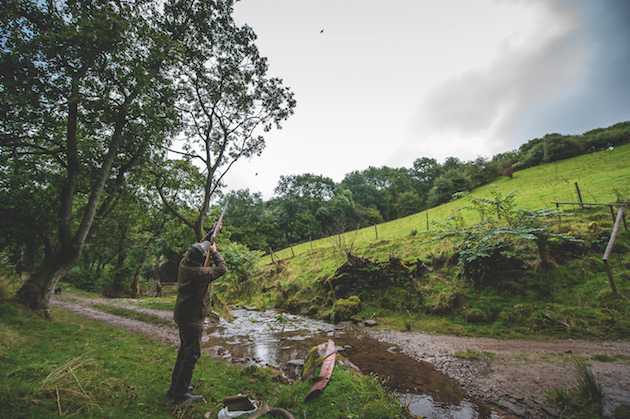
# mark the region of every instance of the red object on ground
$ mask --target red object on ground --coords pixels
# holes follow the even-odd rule
[[[329,339],[325,355],[320,372],[319,376],[316,380],[316,382],[306,396],[304,401],[308,401],[313,399],[320,395],[329,382],[332,375],[336,360],[336,346],[333,340]]]

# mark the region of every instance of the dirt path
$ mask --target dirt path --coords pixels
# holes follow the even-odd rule
[[[545,405],[545,393],[551,389],[567,388],[575,382],[572,359],[577,356],[586,358],[603,387],[630,392],[630,361],[600,362],[589,358],[594,354],[630,356],[630,341],[618,341],[596,342],[579,340],[537,341],[506,340],[432,335],[424,333],[373,330],[369,332],[374,338],[399,346],[403,352],[415,359],[431,363],[439,370],[458,381],[467,394],[484,402],[496,405],[516,416],[536,419],[553,418],[556,413]],[[62,298],[54,297],[52,303],[58,307],[104,323],[123,327],[135,333],[142,333],[170,344],[179,344],[178,332],[175,326],[160,326],[103,312],[89,306],[93,303],[112,304],[126,308],[172,320],[172,312],[139,307],[134,300],[89,299],[66,293]],[[457,357],[456,352],[474,351],[482,355],[475,359]]]
[[[164,342],[172,344],[179,344],[179,334],[174,322],[172,326],[162,326],[137,320],[115,315],[90,307],[91,305],[96,303],[114,305],[121,308],[121,304],[112,299],[91,299],[72,294],[66,293],[61,297],[54,296],[52,299],[52,304],[67,311],[110,325],[122,327],[134,333],[143,334]],[[144,308],[134,304],[134,300],[125,299],[123,307],[132,310],[157,316],[164,319],[172,319],[173,315],[172,311],[150,309]]]

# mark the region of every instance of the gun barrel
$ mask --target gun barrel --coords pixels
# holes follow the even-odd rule
[[[214,243],[216,237],[221,224],[225,213],[228,206],[229,201],[226,201],[221,213],[220,217],[215,226],[215,228],[211,236],[211,243]]]

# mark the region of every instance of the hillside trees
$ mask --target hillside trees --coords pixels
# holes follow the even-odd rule
[[[501,161],[491,160],[483,157],[479,157],[473,161],[469,162],[464,170],[464,174],[471,180],[471,189],[489,183],[501,175],[504,169]]]
[[[114,203],[130,171],[154,157],[159,159],[168,135],[174,132],[179,120],[174,108],[176,91],[173,83],[174,69],[180,66],[186,40],[194,39],[198,45],[214,43],[214,33],[227,23],[232,1],[189,2],[173,0],[160,7],[154,2],[109,2],[81,0],[67,3],[5,1],[0,62],[3,69],[0,88],[2,181],[3,214],[9,221],[3,227],[6,233],[3,246],[21,246],[24,242],[32,252],[43,252],[42,263],[34,263],[34,272],[18,292],[18,298],[30,308],[49,314],[49,299],[55,285],[72,267],[80,257],[97,213]]]
[[[362,171],[355,171],[348,174],[340,184],[340,188],[351,190],[355,202],[365,208],[377,210],[384,220],[388,221],[396,218],[396,210],[394,205],[400,193],[412,191],[417,186],[410,170],[405,168],[392,168],[387,166],[383,166],[379,168],[371,166],[367,169]]]
[[[254,43],[256,36],[252,29],[247,26],[238,27],[227,13],[220,17],[221,27],[212,21],[206,21],[211,38],[206,42],[201,42],[194,36],[186,37],[181,44],[183,61],[177,72],[177,86],[182,95],[176,106],[183,117],[183,130],[174,137],[175,143],[181,143],[180,160],[168,163],[171,170],[164,170],[160,167],[154,168],[157,189],[167,208],[194,231],[198,240],[206,234],[203,229],[212,199],[223,185],[222,179],[231,167],[240,159],[260,155],[265,147],[264,137],[258,131],[266,132],[275,127],[281,129],[280,123],[292,114],[295,103],[292,92],[282,85],[281,79],[267,77],[268,66],[265,58],[260,56]],[[188,205],[195,208],[195,213],[188,213],[175,202],[183,190],[169,186],[169,177],[179,176],[179,170],[184,169],[193,179],[185,191],[189,196]],[[185,9],[177,9],[177,25],[185,26],[190,20],[202,18],[190,15]]]
[[[432,188],[435,181],[444,171],[443,167],[435,159],[424,157],[415,160],[412,165],[411,174],[415,180],[415,184],[418,185],[416,191],[415,191],[422,201],[425,202],[429,192]]]
[[[322,224],[317,220],[316,215],[321,208],[335,195],[336,189],[335,183],[332,179],[319,175],[303,174],[297,175],[281,176],[278,185],[274,190],[277,196],[270,201],[270,205],[275,215],[276,220],[284,233],[288,243],[322,236]]]
[[[228,230],[232,241],[243,244],[252,250],[267,251],[270,247],[274,250],[288,246],[280,227],[271,209],[265,203],[262,198],[260,193],[251,193],[247,190],[232,191],[225,197],[230,201],[225,216],[224,229]]]
[[[428,209],[450,201],[452,200],[455,193],[459,192],[470,191],[472,184],[470,178],[464,174],[462,170],[450,169],[434,181],[434,185],[427,197],[426,206]]]
[[[353,171],[346,175],[339,185],[340,188],[348,190],[352,192],[355,203],[362,208],[362,212],[367,212],[369,209],[377,218],[383,219],[380,209],[385,209],[385,204],[382,198],[383,193],[375,186],[367,181],[368,180],[361,171]]]

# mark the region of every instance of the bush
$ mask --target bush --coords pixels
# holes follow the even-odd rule
[[[518,276],[518,260],[516,256],[534,243],[538,256],[537,266],[553,266],[549,250],[549,243],[552,239],[577,242],[582,242],[570,235],[553,233],[543,221],[560,215],[569,216],[556,209],[543,209],[535,210],[515,209],[515,191],[503,197],[494,184],[490,188],[492,198],[476,197],[467,192],[455,194],[463,200],[469,201],[470,205],[459,208],[477,211],[482,221],[466,227],[461,216],[449,217],[444,223],[434,222],[443,227],[429,232],[436,236],[419,244],[422,244],[453,237],[458,245],[458,258],[457,265],[464,277],[473,281],[476,286],[481,286],[487,283],[495,282],[503,276]]]
[[[224,296],[233,298],[250,297],[259,291],[259,285],[253,278],[257,271],[259,261],[262,253],[258,251],[253,251],[243,244],[230,242],[221,245],[219,250],[229,267],[228,273],[223,277],[219,279],[215,282],[219,290]]]

